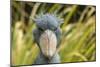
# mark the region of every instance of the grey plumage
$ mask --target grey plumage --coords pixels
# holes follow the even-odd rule
[[[40,51],[40,53],[36,59],[37,60],[33,63],[36,64],[45,64],[56,63],[60,63],[60,57],[58,53],[55,53],[55,54],[49,61],[47,57],[46,59],[45,57]]]
[[[34,30],[33,29],[33,33],[34,39],[38,46],[40,50],[40,52],[37,58],[36,59],[35,64],[41,64],[54,63],[60,63],[60,58],[58,53],[56,51],[55,54],[50,58],[52,59],[50,59],[44,55],[41,49],[40,43],[40,39],[41,35],[45,32],[43,31],[50,30],[54,33],[51,34],[55,34],[57,40],[57,44],[56,48],[58,48],[60,44],[61,35],[60,24],[62,23],[62,19],[57,18],[55,15],[51,14],[43,14],[41,15],[36,17],[34,20],[36,23],[37,28]],[[52,46],[53,44],[50,45],[49,43],[47,46]],[[47,52],[49,48],[50,47],[48,47]],[[46,51],[45,49],[44,51]],[[50,39],[50,36],[49,37]]]

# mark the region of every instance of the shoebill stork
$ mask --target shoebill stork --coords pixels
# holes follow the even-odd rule
[[[61,37],[61,33],[60,26],[62,22],[62,19],[61,19],[56,16],[52,14],[47,14],[49,13],[45,14],[44,14],[36,16],[36,18],[34,20],[36,24],[36,28],[37,29],[33,30],[33,33],[34,39],[38,46],[40,50],[40,52],[36,59],[34,64],[45,64],[56,63],[60,63],[60,57],[57,51],[58,46],[59,48]]]

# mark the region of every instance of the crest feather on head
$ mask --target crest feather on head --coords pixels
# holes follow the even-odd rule
[[[36,15],[36,16],[33,20],[35,21],[37,26],[39,27],[43,27],[44,25],[44,28],[47,28],[47,26],[55,27],[59,27],[63,22],[63,19],[57,17],[57,15],[48,13],[46,14],[40,13],[42,14]]]

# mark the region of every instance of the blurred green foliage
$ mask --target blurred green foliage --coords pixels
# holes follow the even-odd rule
[[[58,15],[58,17],[62,18],[64,19],[64,23],[61,25],[62,33],[62,39],[60,47],[58,49],[61,59],[61,63],[69,62],[73,62],[90,61],[95,61],[96,59],[96,32],[95,28],[96,20],[96,14],[95,16],[96,11],[95,6],[87,5],[80,5],[64,4],[44,3],[26,2],[12,1],[12,6],[11,4],[12,10],[11,10],[12,15],[11,16],[12,20],[11,25],[11,61],[12,65],[24,65],[33,64],[37,55],[38,55],[39,51],[39,50],[35,42],[34,41],[34,36],[32,35],[32,31],[36,26],[35,27],[35,22],[32,21],[31,17],[33,17],[33,18],[38,14],[42,12],[45,13],[54,13]]]

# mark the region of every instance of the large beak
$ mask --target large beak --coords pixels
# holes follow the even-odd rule
[[[41,51],[42,51],[43,55],[47,57],[49,59],[55,54],[56,50],[57,43],[57,39],[55,33],[54,34],[51,30],[47,30],[43,33],[42,34],[40,37],[40,41],[39,42],[41,43],[39,43]]]

